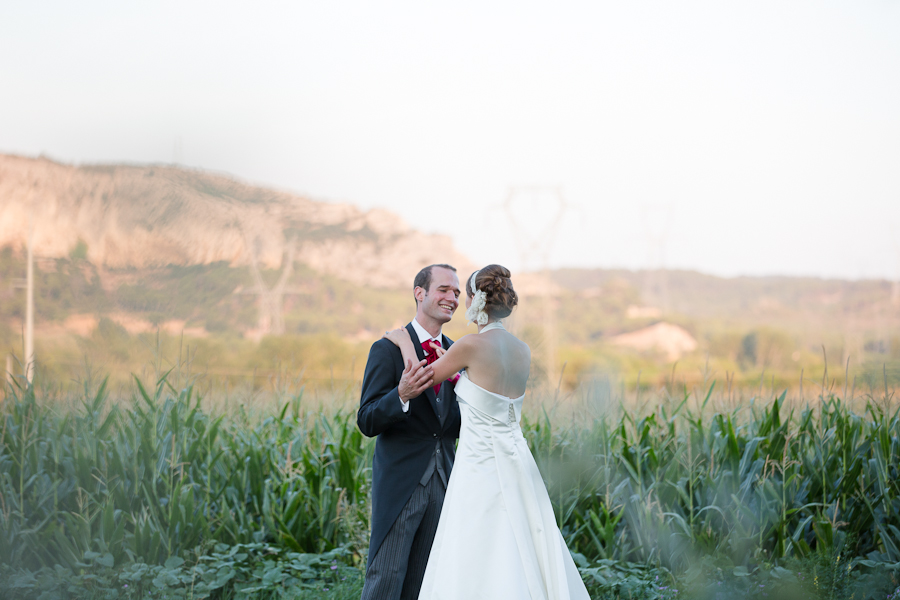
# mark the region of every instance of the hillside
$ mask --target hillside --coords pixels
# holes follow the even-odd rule
[[[617,288],[628,288],[635,292],[629,301],[648,310],[644,314],[668,313],[705,321],[763,324],[791,329],[817,329],[822,332],[840,332],[846,330],[868,330],[871,334],[897,326],[900,315],[900,288],[886,280],[846,280],[780,276],[723,278],[691,271],[635,271],[600,269],[562,269],[553,273],[553,280],[560,287],[583,297],[603,295]]]
[[[294,194],[250,185],[220,174],[162,165],[65,165],[47,159],[0,155],[0,246],[23,247],[26,242],[30,212],[33,205],[35,253],[44,258],[66,258],[79,246],[89,261],[101,268],[111,269],[201,265],[222,262],[232,266],[247,265],[255,254],[262,269],[280,266],[291,242],[295,243],[295,260],[312,268],[361,285],[380,287],[408,286],[420,265],[444,261],[466,269],[471,265],[446,236],[424,234],[408,227],[399,216],[377,209],[364,212],[350,205],[317,201]]]
[[[46,160],[0,155],[0,355],[21,354],[25,296],[18,283],[25,274],[24,248],[32,204],[36,260],[36,330],[38,355],[57,380],[74,379],[86,361],[126,374],[152,362],[155,331],[170,337],[170,354],[183,333],[206,368],[227,378],[256,376],[257,370],[285,367],[331,382],[336,369],[355,381],[370,345],[384,329],[405,323],[412,315],[411,280],[422,264],[447,261],[459,267],[462,279],[473,267],[447,237],[416,232],[386,210],[367,211],[246,184],[221,175],[166,166],[69,166]],[[546,377],[548,363],[566,364],[565,383],[571,387],[595,373],[619,374],[628,381],[665,381],[676,361],[685,378],[700,380],[707,369],[747,382],[774,375],[782,382],[797,382],[800,373],[824,373],[823,350],[832,368],[850,363],[873,385],[886,373],[894,380],[900,379],[900,293],[890,282],[826,280],[794,277],[721,278],[688,271],[647,272],[601,269],[563,269],[552,272],[549,281],[534,273],[513,274],[522,299],[510,325],[533,346],[536,372]],[[445,331],[454,339],[469,332],[461,309]]]

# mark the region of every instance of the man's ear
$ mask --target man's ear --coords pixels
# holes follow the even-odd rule
[[[425,289],[417,285],[414,289],[414,298],[416,299],[417,303],[421,303],[424,299],[426,293]]]

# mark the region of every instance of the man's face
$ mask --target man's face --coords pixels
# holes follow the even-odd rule
[[[418,312],[442,324],[450,321],[459,304],[458,299],[460,292],[459,282],[456,273],[448,269],[433,266],[431,273],[430,291],[419,287],[415,288],[415,296],[419,303]]]

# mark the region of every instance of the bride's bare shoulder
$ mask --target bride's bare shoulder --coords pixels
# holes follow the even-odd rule
[[[531,354],[531,350],[529,345],[518,337],[514,337],[514,338],[518,345],[520,351],[524,355],[530,358]]]
[[[512,343],[523,349],[527,349],[530,353],[530,347],[527,343],[517,336],[512,333],[507,331],[507,339],[512,341]]]
[[[529,345],[521,339],[508,331],[502,336],[498,336],[498,341],[505,346],[506,351],[511,351],[520,358],[530,362],[531,350]]]
[[[488,336],[471,333],[461,337],[454,343],[454,347],[459,345],[459,350],[478,353],[489,352],[495,347],[497,340]]]
[[[458,350],[466,349],[471,348],[477,343],[478,336],[474,334],[466,334],[453,342],[453,348],[458,346]]]

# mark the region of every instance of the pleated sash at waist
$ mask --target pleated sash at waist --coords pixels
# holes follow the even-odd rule
[[[464,372],[455,385],[456,394],[473,408],[487,415],[496,420],[510,425],[519,423],[520,419],[524,396],[515,399],[511,399],[484,389],[471,381]]]

